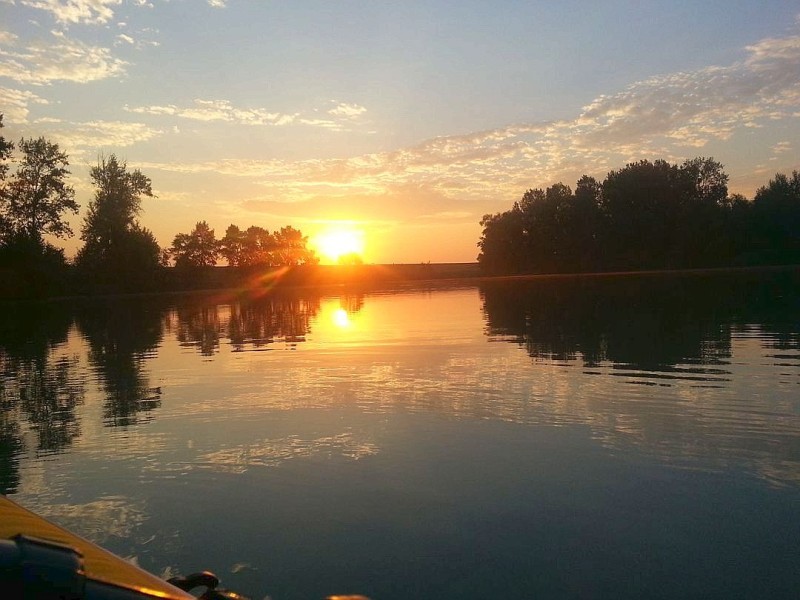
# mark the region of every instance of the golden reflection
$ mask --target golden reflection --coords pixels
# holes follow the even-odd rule
[[[364,299],[362,295],[345,295],[337,298],[327,298],[322,300],[319,313],[311,329],[318,339],[330,339],[340,343],[344,341],[357,342],[371,329],[371,320],[368,315],[361,312],[364,305]]]
[[[335,325],[340,328],[344,329],[349,327],[351,323],[347,311],[342,308],[338,308],[332,312],[332,320]]]

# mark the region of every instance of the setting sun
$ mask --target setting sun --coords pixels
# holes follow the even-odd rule
[[[324,262],[338,263],[343,256],[352,255],[357,256],[362,259],[365,245],[363,232],[351,229],[337,229],[325,231],[317,235],[312,241],[313,246]]]

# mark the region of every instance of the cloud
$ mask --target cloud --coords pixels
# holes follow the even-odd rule
[[[32,103],[39,104],[48,104],[48,101],[29,91],[5,88],[0,87],[0,110],[4,115],[4,124],[26,124],[29,112],[28,106]]]
[[[30,7],[48,12],[60,23],[67,24],[105,24],[114,16],[113,6],[120,5],[122,0],[21,0],[21,4]]]
[[[793,147],[791,141],[780,141],[775,144],[772,149],[773,154],[782,154],[791,151]]]
[[[132,113],[160,116],[173,116],[181,118],[207,122],[216,121],[242,125],[259,126],[270,126],[301,125],[338,130],[343,129],[338,119],[326,119],[309,116],[305,116],[298,112],[294,113],[286,113],[260,108],[241,108],[234,106],[229,100],[217,100],[195,99],[193,106],[157,105],[134,107],[124,106],[125,110]],[[365,110],[357,105],[341,105],[329,112],[333,117],[351,119],[353,115],[359,114]],[[332,112],[346,106],[337,113]]]
[[[328,111],[329,114],[335,117],[355,118],[366,112],[366,108],[357,104],[339,103],[336,107]]]
[[[226,0],[208,0],[209,7],[210,6],[214,8],[225,8],[227,3]]]
[[[0,75],[22,84],[44,85],[56,81],[67,81],[83,83],[105,79],[123,74],[127,63],[112,56],[109,49],[97,46],[92,46],[77,40],[72,40],[60,33],[55,32],[56,42],[49,44],[41,42],[33,42],[24,49],[12,50],[0,49]]]
[[[131,45],[135,44],[135,40],[131,37],[125,34],[120,34],[115,38],[118,40],[117,44],[123,43]]]
[[[140,123],[131,123],[116,121],[91,121],[79,123],[64,123],[58,128],[48,128],[47,135],[63,146],[72,157],[80,157],[91,156],[104,149],[114,149],[128,147],[138,143],[148,141],[164,133]]]
[[[13,45],[17,42],[18,36],[10,32],[6,31],[0,30],[0,45]]]

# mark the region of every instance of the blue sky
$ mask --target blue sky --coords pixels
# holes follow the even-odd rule
[[[583,173],[602,179],[609,170],[641,158],[677,160],[713,155],[731,176],[730,189],[749,196],[776,173],[800,168],[800,9],[798,2],[286,2],[235,0],[0,0],[0,104],[7,139],[43,135],[61,144],[71,157],[74,185],[84,210],[92,196],[87,173],[100,154],[115,153],[151,178],[158,198],[145,200],[142,221],[164,245],[203,218],[221,235],[230,223],[276,228],[290,224],[312,236],[341,227],[363,232],[368,262],[474,261],[482,214],[506,209],[528,189],[562,181],[572,186]],[[80,243],[77,238],[60,242],[70,255]]]

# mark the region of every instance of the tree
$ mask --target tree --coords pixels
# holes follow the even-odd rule
[[[227,229],[225,235],[219,243],[219,254],[228,262],[229,266],[242,266],[244,259],[244,248],[245,236],[238,226],[231,224]]]
[[[9,166],[8,162],[14,147],[12,142],[8,141],[0,134],[0,207],[4,207],[5,203],[6,190],[5,181]],[[3,210],[0,210],[0,236],[4,236],[10,230],[10,224],[6,218]],[[3,114],[0,113],[0,129],[4,128],[3,119]]]
[[[48,234],[57,237],[67,237],[72,235],[72,231],[64,217],[65,212],[77,213],[79,207],[74,198],[74,190],[65,182],[69,175],[67,155],[59,149],[58,145],[41,137],[37,139],[21,139],[19,146],[22,156],[17,169],[10,179],[2,198],[2,213],[7,235],[24,236],[39,245],[43,245],[43,235]],[[3,141],[1,151],[6,157],[10,150],[9,145]]]
[[[258,226],[250,226],[244,234],[241,265],[246,266],[260,265],[265,266],[272,266],[280,264],[274,255],[276,244],[274,236],[266,229]]]
[[[302,232],[290,226],[285,226],[273,234],[275,245],[275,257],[278,265],[287,266],[294,266],[308,264],[315,264],[319,261],[313,250],[307,248],[308,237],[302,235]]]
[[[151,231],[141,226],[137,219],[141,211],[141,203],[144,196],[153,197],[150,179],[137,170],[128,171],[126,163],[119,161],[113,153],[107,158],[101,157],[90,174],[96,190],[83,224],[81,237],[85,243],[76,256],[76,265],[88,281],[126,289],[139,289],[152,286],[161,261],[160,248]]]
[[[0,134],[0,186],[3,184],[8,168],[7,162],[9,159],[13,150],[14,146],[12,142],[8,141]],[[0,129],[4,128],[3,119],[3,114],[0,112]],[[0,187],[0,193],[2,191],[2,187]]]
[[[515,203],[511,210],[501,213],[484,215],[480,223],[483,228],[482,234],[478,244],[480,251],[478,261],[482,269],[489,273],[504,274],[520,272],[524,267],[524,255],[525,233],[522,220],[523,216],[519,203]]]
[[[723,165],[712,158],[699,157],[687,160],[679,168],[687,180],[687,188],[690,193],[690,199],[706,205],[724,206],[728,200],[728,176],[723,169]]]
[[[6,181],[9,160],[14,146],[0,136],[0,269],[5,275],[0,295],[4,297],[41,297],[61,292],[68,272],[63,251],[45,240],[44,235],[48,234],[63,238],[72,234],[63,213],[77,212],[78,206],[74,199],[74,191],[66,183],[68,162],[66,154],[60,151],[58,146],[42,138],[20,141],[19,148],[22,153],[16,172]]]
[[[191,234],[179,233],[175,237],[170,251],[175,261],[176,267],[210,267],[215,265],[219,250],[219,244],[215,238],[214,232],[205,221],[197,222]]]
[[[755,233],[760,247],[768,249],[771,255],[765,258],[765,262],[792,262],[800,260],[800,172],[794,170],[791,176],[779,173],[765,185],[756,191],[753,202],[754,222]]]
[[[103,254],[109,252],[123,234],[132,230],[141,211],[141,196],[153,197],[151,181],[138,170],[128,172],[126,162],[119,162],[113,153],[107,158],[101,157],[96,167],[91,169],[91,179],[96,187],[95,198],[89,205],[82,231],[82,238],[86,243],[87,251]]]

